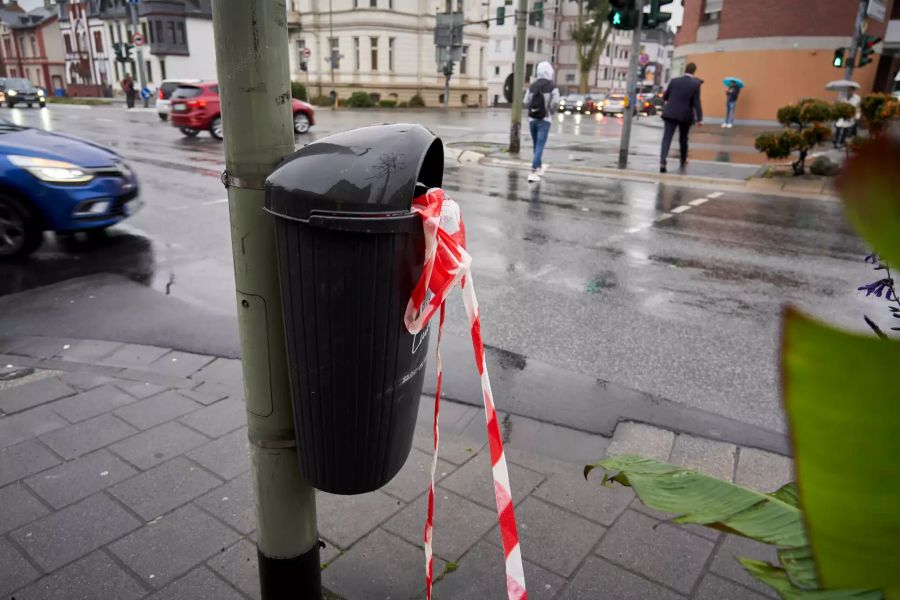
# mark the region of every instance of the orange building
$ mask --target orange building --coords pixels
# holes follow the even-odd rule
[[[844,78],[844,70],[832,65],[835,49],[850,46],[860,3],[855,0],[684,0],[683,23],[676,35],[673,74],[680,73],[688,61],[698,64],[697,76],[707,82],[701,87],[704,113],[714,120],[723,118],[725,110],[724,77],[738,77],[745,83],[737,105],[736,116],[738,122],[773,121],[778,108],[802,98],[836,99],[836,94],[823,89],[827,82]],[[861,95],[873,91],[889,91],[900,64],[900,0],[870,0],[865,33],[886,39],[876,47],[873,63],[854,70],[853,79],[861,85]]]

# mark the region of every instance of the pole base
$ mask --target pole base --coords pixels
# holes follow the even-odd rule
[[[286,559],[281,559],[266,557],[258,548],[258,559],[261,594],[263,600],[322,600],[321,575],[321,567],[319,553],[319,541],[309,551],[297,557]]]

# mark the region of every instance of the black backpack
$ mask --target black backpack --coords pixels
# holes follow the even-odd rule
[[[543,119],[547,116],[548,112],[544,95],[546,93],[552,93],[553,89],[553,85],[550,81],[542,79],[534,82],[531,86],[530,90],[531,96],[531,100],[528,107],[528,116],[533,119]]]

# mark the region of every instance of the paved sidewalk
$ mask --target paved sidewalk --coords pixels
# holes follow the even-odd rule
[[[259,597],[254,540],[255,528],[239,361],[139,345],[35,337],[0,340],[0,598],[20,600],[238,599]],[[597,473],[586,482],[581,473],[584,464],[614,453],[637,453],[681,463],[767,492],[790,480],[789,458],[629,422],[620,423],[611,439],[518,417],[509,420],[501,411],[530,598],[643,600],[648,599],[759,600],[777,597],[746,575],[733,557],[774,558],[766,547],[699,528],[668,523],[665,515],[644,508],[627,488],[600,488]],[[431,398],[423,397],[413,450],[402,472],[380,491],[360,496],[317,495],[318,522],[323,540],[323,581],[332,599],[423,599],[424,559],[421,547],[429,464]],[[505,598],[502,553],[497,529],[482,409],[444,401],[434,540],[437,599]],[[502,412],[503,389],[496,389],[497,403]]]

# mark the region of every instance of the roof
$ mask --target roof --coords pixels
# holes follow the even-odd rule
[[[34,28],[41,25],[45,22],[57,17],[57,11],[53,8],[47,8],[42,6],[25,13],[0,9],[0,21],[7,24],[12,29],[27,29]]]

